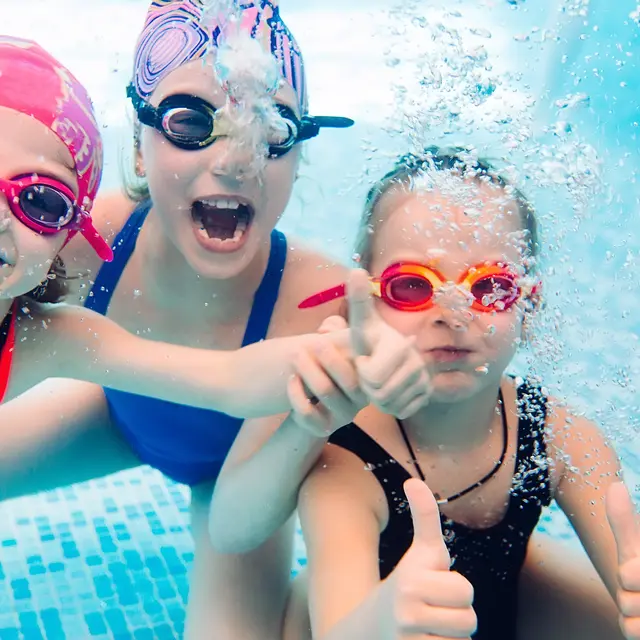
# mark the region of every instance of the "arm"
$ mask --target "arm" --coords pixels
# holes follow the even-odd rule
[[[211,540],[217,551],[225,553],[244,553],[259,547],[289,519],[295,510],[300,485],[322,451],[326,438],[316,436],[297,425],[291,416],[274,416],[265,418],[249,420],[245,422],[227,458],[214,490],[209,519]]]
[[[57,376],[85,380],[106,387],[202,408],[213,409],[241,417],[271,415],[290,408],[286,390],[288,380],[292,372],[292,362],[300,350],[311,345],[327,343],[348,346],[348,330],[321,335],[311,334],[268,340],[233,351],[204,350],[152,341],[135,336],[107,318],[80,307],[61,306],[49,311],[49,329],[39,332],[48,342],[48,351],[54,355]],[[51,367],[38,371],[51,373]]]
[[[138,460],[120,434],[112,425],[102,389],[86,383],[56,380],[50,380],[0,407],[0,500],[15,498],[111,474],[140,464]]]
[[[594,566],[614,599],[618,586],[618,566],[616,544],[605,510],[605,497],[608,487],[619,479],[620,466],[615,452],[596,425],[585,419],[572,416],[564,409],[556,409],[551,426],[552,444],[566,459],[557,489],[556,500],[572,524]]]
[[[247,422],[241,431],[226,461],[212,501],[210,516],[210,530],[213,543],[220,551],[238,553],[253,549],[265,542],[294,513],[300,485],[318,457],[329,435],[338,428],[352,420],[366,401],[358,386],[357,375],[351,361],[332,346],[318,350],[301,350],[295,362],[296,374],[290,379],[288,390],[293,412],[286,418],[274,418]],[[307,396],[309,392],[317,399],[313,404]]]
[[[329,445],[301,489],[298,507],[308,555],[309,603],[313,637],[325,640],[388,640],[392,638],[392,625],[384,618],[392,597],[388,589],[389,583],[380,581],[378,563],[378,551],[380,524],[374,506],[363,499],[363,495],[371,494],[376,488],[367,484],[375,482],[369,474],[349,473],[348,453]]]

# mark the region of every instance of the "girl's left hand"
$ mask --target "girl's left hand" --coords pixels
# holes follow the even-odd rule
[[[401,419],[407,419],[428,403],[431,392],[431,382],[423,360],[414,345],[414,338],[405,336],[390,326],[380,317],[375,308],[371,290],[369,275],[365,270],[356,269],[351,272],[348,284],[349,324],[351,331],[351,341],[361,388],[366,394],[371,402],[384,412]]]
[[[618,577],[619,585],[617,597],[617,602],[620,613],[620,625],[626,640],[640,640],[640,523],[633,502],[625,485],[620,481],[610,486],[606,498],[607,516],[615,538],[618,552]]]

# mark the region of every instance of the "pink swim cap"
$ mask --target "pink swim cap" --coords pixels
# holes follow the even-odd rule
[[[91,101],[84,87],[66,68],[33,41],[0,35],[0,105],[33,117],[42,123],[56,134],[69,150],[74,161],[79,191],[77,203],[85,212],[90,212],[101,180],[103,161],[103,148]]]
[[[111,249],[93,228],[89,215],[102,177],[103,159],[103,146],[89,95],[83,86],[65,67],[33,41],[8,36],[0,35],[0,105],[35,118],[56,134],[69,150],[74,162],[78,185],[77,207],[84,212],[80,231],[104,260],[112,259]],[[76,232],[69,231],[69,240]]]
[[[223,31],[225,16],[207,17],[203,0],[154,0],[149,7],[144,27],[138,41],[135,55],[133,84],[139,97],[145,100],[152,94],[158,84],[171,72],[186,63],[206,56],[211,47],[217,47]],[[235,2],[242,26],[254,38],[264,43],[265,48],[278,60],[281,75],[296,92],[300,112],[303,116],[308,111],[307,92],[302,54],[294,37],[280,16],[277,0],[261,0],[239,1]]]

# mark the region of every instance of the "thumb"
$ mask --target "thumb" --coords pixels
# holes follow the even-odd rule
[[[615,538],[618,552],[618,563],[621,565],[637,557],[640,553],[640,528],[638,524],[636,511],[628,491],[623,482],[616,482],[609,487],[606,497],[606,507],[607,517]]]
[[[436,500],[431,491],[425,483],[415,477],[404,482],[404,489],[409,503],[414,529],[414,536],[411,549],[419,549],[429,557],[428,567],[433,570],[448,571],[450,567],[450,559],[442,533],[440,514]]]
[[[352,347],[356,356],[365,356],[370,354],[372,347],[367,335],[367,329],[370,329],[372,322],[377,319],[377,313],[374,306],[371,285],[368,272],[362,269],[352,269],[347,286],[348,312],[349,323],[352,333]]]

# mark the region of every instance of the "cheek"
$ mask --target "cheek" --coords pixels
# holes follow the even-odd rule
[[[191,173],[191,166],[197,155],[196,153],[188,153],[175,147],[160,134],[154,131],[149,131],[142,135],[141,146],[141,155],[150,191],[153,195],[158,194],[162,197],[170,197],[180,186]]]
[[[279,209],[279,213],[283,212],[291,196],[299,163],[299,151],[295,150],[278,159],[268,161],[265,173],[265,186],[267,199],[270,204],[270,208]]]
[[[501,313],[479,315],[477,322],[479,328],[483,335],[486,342],[489,347],[497,351],[505,351],[517,348],[517,342],[521,335],[522,325],[522,317],[520,313],[514,310]]]
[[[382,320],[402,334],[406,336],[411,336],[418,335],[424,323],[424,314],[420,312],[401,311],[391,307],[379,299],[376,299],[376,308]]]
[[[19,228],[15,234],[16,248],[19,256],[18,260],[21,265],[23,271],[33,272],[34,276],[38,273],[42,274],[42,279],[45,277],[50,268],[52,261],[59,253],[67,237],[66,233],[46,235],[42,235],[25,228]]]

